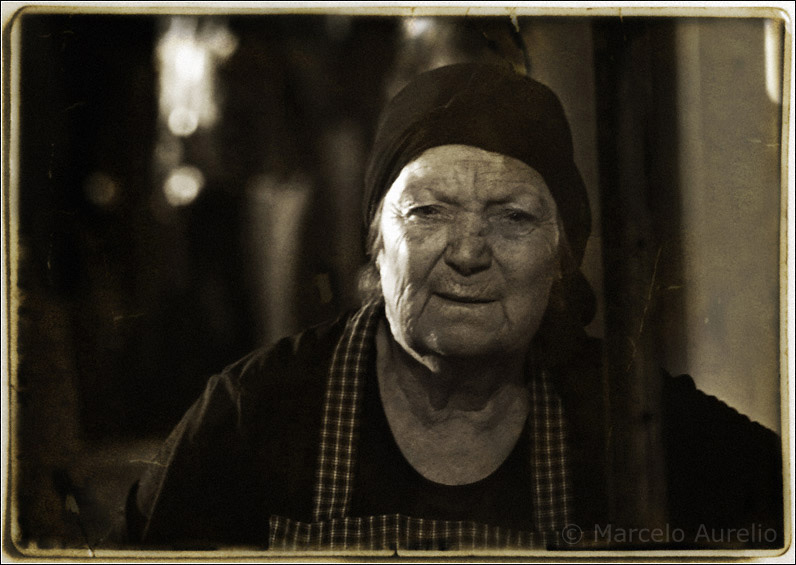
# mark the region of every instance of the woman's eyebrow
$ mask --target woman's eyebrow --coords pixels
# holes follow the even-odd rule
[[[545,199],[535,195],[529,195],[529,197],[523,198],[509,197],[492,199],[486,202],[485,209],[510,205],[517,206],[535,214],[546,216],[551,209],[550,205]]]
[[[539,200],[539,199],[533,196],[526,198],[522,197],[525,195],[520,196],[516,195],[508,195],[500,197],[491,198],[484,203],[488,206],[510,204],[533,203]]]
[[[531,185],[524,184],[523,187],[529,187],[533,190],[524,190],[520,191],[510,190],[502,191],[486,200],[487,204],[527,203],[531,204],[540,203],[544,203],[546,199],[543,191],[536,188]]]
[[[440,190],[439,187],[429,183],[419,183],[413,186],[411,194],[406,194],[401,200],[405,202],[414,202],[428,198],[431,198],[442,203],[449,204],[457,204],[458,202],[455,194],[450,194],[450,192],[445,190]]]

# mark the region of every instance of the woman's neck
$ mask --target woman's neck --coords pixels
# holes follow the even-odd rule
[[[424,364],[408,353],[393,338],[386,324],[382,322],[377,333],[377,372],[380,394],[387,419],[396,442],[408,462],[427,479],[449,485],[461,485],[475,482],[494,472],[508,457],[522,433],[530,408],[529,394],[524,383],[524,358],[460,360],[445,359],[431,364]]]
[[[381,322],[378,332],[378,345],[383,363],[382,372],[387,372],[391,381],[389,388],[400,392],[415,416],[431,423],[459,417],[489,425],[500,421],[499,416],[510,412],[507,408],[517,403],[518,397],[525,395],[525,356],[519,354],[477,358],[446,358],[418,357],[408,352],[392,337],[386,324]]]

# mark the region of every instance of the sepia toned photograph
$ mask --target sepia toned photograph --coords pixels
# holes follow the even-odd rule
[[[3,210],[4,424],[3,549],[5,558],[336,558],[587,557],[778,556],[792,545],[791,382],[788,354],[788,210],[792,205],[788,149],[792,92],[792,14],[779,8],[637,9],[514,6],[258,5],[87,6],[20,6],[3,20]]]

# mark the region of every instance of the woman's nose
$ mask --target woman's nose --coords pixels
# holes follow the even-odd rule
[[[487,241],[487,234],[488,224],[480,218],[460,219],[452,226],[448,245],[444,257],[447,264],[459,273],[465,276],[472,275],[487,269],[491,266],[492,258],[491,250]]]

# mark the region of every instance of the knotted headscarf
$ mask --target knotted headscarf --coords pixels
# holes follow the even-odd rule
[[[452,144],[468,145],[516,158],[530,166],[542,175],[556,203],[572,256],[575,271],[580,264],[591,227],[590,211],[585,187],[574,162],[570,128],[559,100],[549,88],[531,78],[517,74],[512,69],[489,65],[466,63],[443,67],[418,75],[394,97],[383,111],[366,171],[365,182],[364,215],[367,226],[372,222],[382,198],[405,166],[431,147]]]

